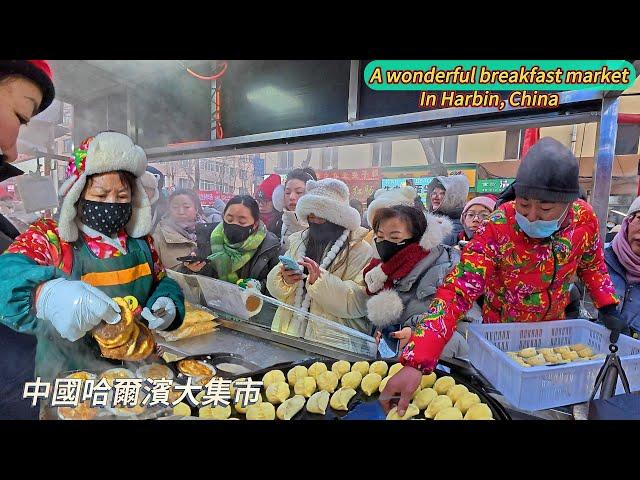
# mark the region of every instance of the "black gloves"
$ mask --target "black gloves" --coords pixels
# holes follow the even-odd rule
[[[603,323],[605,327],[611,331],[610,338],[610,342],[613,344],[617,343],[620,334],[628,330],[626,323],[620,316],[616,309],[616,305],[608,305],[599,309],[599,320]]]

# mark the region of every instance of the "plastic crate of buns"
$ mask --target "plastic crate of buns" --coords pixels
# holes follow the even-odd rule
[[[573,362],[580,362],[604,358],[605,354],[597,354],[593,352],[591,348],[583,344],[576,344],[545,348],[539,348],[531,347],[523,349],[517,352],[505,352],[513,361],[524,367],[547,366],[565,364]]]

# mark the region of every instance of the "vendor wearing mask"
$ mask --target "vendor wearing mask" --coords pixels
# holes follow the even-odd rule
[[[258,203],[251,197],[247,195],[232,197],[226,205],[223,215],[223,222],[216,227],[211,234],[211,254],[208,258],[209,263],[201,262],[188,264],[191,271],[216,278],[231,283],[235,283],[241,279],[251,279],[258,280],[263,288],[269,271],[278,263],[278,259],[280,244],[278,238],[272,233],[267,230],[265,225],[260,219],[260,213]]]
[[[306,274],[299,270],[286,270],[282,264],[277,265],[268,275],[267,288],[276,299],[293,306],[366,333],[370,333],[370,325],[366,318],[366,296],[362,271],[369,262],[373,253],[370,245],[364,240],[368,230],[360,226],[361,221],[359,213],[349,205],[349,190],[346,184],[336,179],[325,179],[318,181],[309,180],[306,185],[306,193],[297,201],[296,212],[298,218],[309,225],[308,229],[291,235],[289,248],[286,255],[297,261]],[[280,307],[273,321],[272,330],[293,335],[303,334],[304,318]]]
[[[90,344],[92,340],[84,335],[102,322],[114,324],[121,320],[120,308],[111,297],[134,296],[143,307],[142,316],[153,330],[173,330],[181,325],[184,315],[184,297],[178,285],[167,277],[149,233],[151,222],[150,206],[140,178],[144,173],[147,163],[145,152],[125,135],[106,131],[86,140],[74,153],[75,159],[68,167],[69,178],[59,190],[64,195],[59,222],[44,218],[31,225],[0,257],[0,320],[4,325],[19,332],[35,334],[37,338],[36,375],[48,380],[64,370],[82,369],[95,351]],[[25,385],[14,385],[16,392],[21,392]],[[14,372],[1,372],[10,379]],[[165,316],[154,315],[163,308]]]
[[[405,367],[389,381],[381,399],[388,409],[390,397],[400,393],[399,414],[403,414],[423,374],[434,370],[445,345],[455,330],[456,322],[480,295],[484,294],[483,319],[484,323],[513,322],[538,322],[565,318],[565,308],[570,301],[569,286],[575,274],[584,282],[605,326],[611,330],[611,342],[616,342],[625,325],[615,309],[619,301],[606,267],[597,219],[590,205],[579,199],[578,163],[571,151],[552,138],[543,138],[529,150],[518,171],[514,185],[516,199],[500,206],[467,245],[458,264],[445,280],[401,356],[401,360]]]

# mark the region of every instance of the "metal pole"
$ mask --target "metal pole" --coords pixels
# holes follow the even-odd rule
[[[350,71],[349,87],[348,110],[348,114],[347,118],[348,122],[352,122],[357,119],[359,98],[359,72],[360,60],[351,60]]]
[[[619,98],[604,98],[602,104],[600,121],[598,125],[597,139],[595,156],[594,185],[592,200],[593,209],[598,218],[600,234],[603,241],[606,237],[606,224],[608,212],[609,198],[611,187],[612,168],[615,154],[615,147],[617,135]]]
[[[135,95],[131,88],[126,87],[126,112],[127,134],[136,144],[138,143],[136,123],[135,108]]]

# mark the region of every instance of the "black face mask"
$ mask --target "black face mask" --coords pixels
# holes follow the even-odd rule
[[[309,235],[318,243],[323,244],[330,241],[334,241],[341,236],[345,229],[344,227],[335,224],[327,221],[327,222],[321,224],[317,223],[309,222]]]
[[[116,234],[123,228],[124,228],[131,218],[132,214],[132,203],[117,203],[99,202],[82,199],[78,203],[79,217],[83,224],[107,236],[112,236]]]
[[[224,234],[232,245],[246,241],[253,231],[253,225],[245,226],[241,226],[236,224],[232,224],[224,222],[223,225]]]
[[[380,241],[376,241],[376,248],[380,257],[383,262],[387,262],[398,253],[410,244],[415,243],[415,240],[412,238],[399,243],[395,243],[387,240]]]

